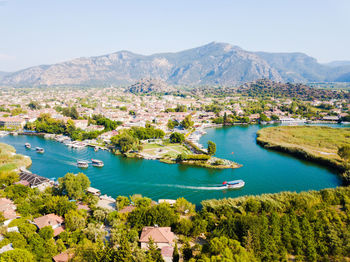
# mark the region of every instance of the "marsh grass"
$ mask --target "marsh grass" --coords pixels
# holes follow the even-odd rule
[[[350,146],[350,128],[336,128],[316,126],[280,126],[278,127],[270,127],[259,130],[257,134],[257,142],[264,147],[275,149],[289,153],[305,159],[314,161],[337,168],[343,171],[349,168],[347,162],[338,155],[338,148],[346,145]]]

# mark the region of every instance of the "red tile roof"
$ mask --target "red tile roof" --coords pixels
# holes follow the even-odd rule
[[[5,198],[1,198],[0,201],[0,212],[3,212],[5,219],[15,219],[17,216],[15,209],[16,211],[16,205],[14,205],[13,201],[9,199]]]
[[[66,262],[74,256],[74,254],[66,252],[62,252],[64,253],[61,253],[53,257],[53,260],[56,262]]]
[[[155,243],[167,243],[172,244],[174,239],[174,233],[172,232],[170,227],[144,227],[142,230],[141,236],[140,238],[140,242],[149,242],[149,238],[152,238]]]
[[[64,219],[61,217],[54,214],[49,214],[41,217],[39,217],[34,219],[34,222],[38,227],[40,229],[46,226],[50,226],[54,228],[54,236],[56,236],[65,230],[64,229],[62,226],[58,226],[64,222]]]

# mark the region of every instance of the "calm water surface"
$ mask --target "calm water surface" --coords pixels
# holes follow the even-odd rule
[[[30,170],[39,175],[50,178],[57,178],[63,176],[68,172],[83,172],[90,178],[93,187],[100,189],[102,193],[113,196],[124,195],[141,194],[156,200],[160,198],[168,198],[175,199],[179,197],[184,197],[196,204],[205,199],[231,197],[246,195],[278,192],[283,191],[303,191],[312,189],[316,190],[339,186],[341,182],[333,170],[289,156],[285,154],[264,149],[256,144],[256,133],[261,127],[257,125],[207,129],[207,134],[201,138],[200,142],[205,146],[209,139],[217,143],[217,151],[216,156],[232,160],[244,166],[238,169],[232,169],[218,170],[176,165],[165,164],[158,161],[129,159],[114,155],[105,151],[94,152],[91,148],[78,150],[69,148],[58,142],[37,137],[25,136],[8,136],[0,138],[0,142],[7,143],[15,147],[18,153],[30,156],[33,162]],[[247,183],[243,189],[227,191],[217,190],[210,190],[210,186],[216,186],[226,180],[230,180],[242,179]],[[76,167],[76,160],[89,160],[95,158],[104,161],[105,166],[101,168],[90,167],[83,170]],[[33,148],[39,146],[45,149],[45,154],[39,154],[32,150],[24,149],[25,142],[30,142]]]

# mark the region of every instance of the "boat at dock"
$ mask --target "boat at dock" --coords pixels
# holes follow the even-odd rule
[[[245,183],[243,180],[236,180],[232,181],[228,181],[230,182],[224,181],[221,187],[223,188],[221,189],[238,189],[244,187]]]
[[[25,148],[30,149],[31,148],[31,144],[29,143],[25,143]]]
[[[103,167],[104,165],[103,161],[95,159],[91,159],[92,163],[92,166],[97,167]]]
[[[77,166],[80,168],[88,168],[89,164],[89,162],[84,160],[77,160]]]
[[[39,153],[43,153],[46,151],[44,149],[40,147],[36,147],[36,152]]]

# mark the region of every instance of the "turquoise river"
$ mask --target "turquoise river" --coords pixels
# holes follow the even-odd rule
[[[217,151],[216,156],[232,160],[243,165],[241,168],[220,170],[183,166],[175,164],[171,165],[152,160],[129,159],[114,155],[106,151],[95,152],[91,147],[79,150],[71,149],[60,143],[53,140],[48,140],[34,136],[8,136],[0,138],[0,142],[7,143],[15,147],[18,153],[30,156],[33,162],[30,169],[33,173],[50,178],[57,178],[64,175],[68,172],[83,172],[89,177],[92,186],[101,190],[102,194],[106,194],[111,196],[141,194],[156,200],[162,198],[173,199],[184,197],[194,203],[198,204],[205,199],[232,197],[244,195],[253,195],[265,193],[273,193],[283,191],[295,191],[316,190],[339,186],[341,182],[334,171],[316,164],[307,162],[281,153],[265,149],[256,144],[256,133],[261,126],[253,125],[249,126],[241,126],[207,129],[207,134],[202,137],[200,141],[204,146],[209,139],[217,143]],[[222,190],[211,190],[211,187],[219,185],[225,180],[229,180],[243,179],[246,184],[243,189],[226,191]],[[101,168],[89,167],[88,169],[82,170],[76,167],[76,160],[89,160],[95,158],[104,161],[105,166]],[[25,149],[24,144],[27,142],[31,143],[33,149],[38,146],[45,149],[45,154],[39,154],[32,150]]]

